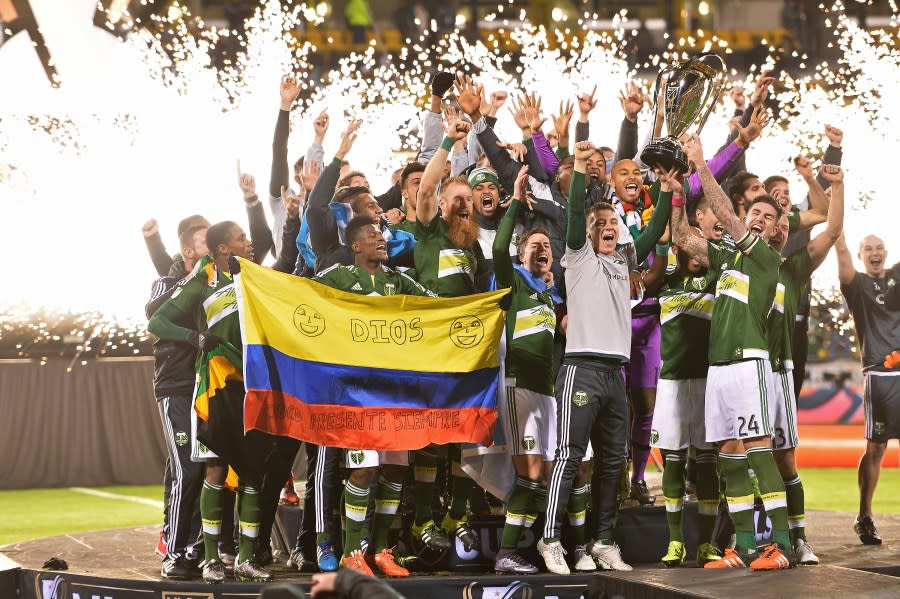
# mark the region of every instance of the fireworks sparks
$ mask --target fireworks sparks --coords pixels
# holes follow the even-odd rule
[[[92,0],[57,3],[46,0],[31,0],[48,44],[52,46],[63,86],[50,89],[24,38],[13,38],[0,52],[0,73],[5,81],[16,81],[17,92],[0,98],[0,196],[4,198],[1,232],[7,248],[6,284],[0,292],[0,306],[44,305],[62,315],[71,310],[84,314],[72,330],[88,339],[98,327],[120,347],[147,342],[139,323],[106,330],[114,322],[138,323],[154,273],[139,237],[140,224],[152,217],[162,222],[164,237],[174,252],[174,224],[189,213],[200,213],[212,220],[245,220],[233,169],[236,159],[257,178],[257,192],[265,200],[280,76],[291,72],[301,80],[302,98],[292,114],[291,160],[304,154],[312,135],[312,119],[326,107],[333,121],[325,141],[326,158],[335,150],[341,129],[352,116],[365,122],[349,160],[379,191],[388,187],[391,173],[419,148],[419,113],[429,97],[428,76],[439,68],[474,74],[490,91],[537,91],[549,108],[597,86],[598,105],[591,115],[591,139],[614,148],[621,118],[617,92],[635,75],[624,49],[635,31],[624,12],[616,16],[611,31],[599,31],[597,15],[568,16],[552,32],[529,23],[525,14],[501,3],[490,21],[493,36],[483,43],[454,33],[436,42],[431,31],[408,43],[396,56],[386,56],[371,45],[341,60],[335,70],[323,71],[316,57],[328,49],[303,40],[302,32],[322,22],[324,13],[315,2],[288,9],[269,1],[248,20],[242,41],[229,31],[207,28],[179,6],[123,42],[91,26]],[[819,158],[827,144],[822,132],[827,122],[843,129],[849,210],[845,223],[851,246],[865,233],[879,233],[895,221],[891,158],[900,143],[900,62],[895,31],[867,33],[835,11],[831,17],[844,57],[837,63],[818,65],[811,76],[797,77],[782,72],[774,97],[781,109],[774,124],[748,155],[748,168],[761,175],[789,174],[797,197],[803,184],[790,167],[790,159],[800,151]],[[670,41],[665,53],[638,67],[642,73],[706,47],[729,57],[728,44],[705,31],[693,37]],[[60,329],[36,310],[10,308],[1,313],[5,321],[34,332],[33,343],[48,341],[45,331]],[[725,139],[731,107],[721,102],[702,135],[712,151]],[[839,306],[834,290],[835,266],[827,263],[816,280],[820,305]],[[520,133],[505,110],[500,112],[497,133],[505,141],[517,141]],[[235,50],[223,64],[213,64],[211,49],[227,46]],[[642,135],[649,131],[649,110],[638,117]],[[637,81],[648,94],[652,80]],[[742,83],[751,89],[753,73]]]

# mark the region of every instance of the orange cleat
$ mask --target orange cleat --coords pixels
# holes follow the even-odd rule
[[[385,575],[389,577],[408,577],[410,574],[408,570],[396,563],[392,549],[386,548],[375,554],[374,558],[374,562],[377,568]]]
[[[280,494],[279,501],[279,505],[286,505],[297,506],[300,502],[300,498],[296,493],[294,487],[294,479],[292,475],[286,483]]]
[[[374,574],[368,565],[362,552],[358,549],[351,552],[351,554],[342,558],[341,563],[341,567],[355,570],[369,576],[374,576]]]
[[[750,565],[751,570],[762,571],[788,569],[792,567],[791,561],[785,554],[777,543],[771,543],[762,550],[759,555]]]
[[[704,569],[717,569],[740,568],[745,568],[746,564],[745,559],[736,551],[730,548],[726,548],[722,557],[718,560],[710,561],[704,564]]]
[[[154,549],[154,553],[156,553],[160,558],[165,558],[167,554],[167,545],[164,536],[164,531],[161,530],[159,534],[159,538],[157,543]]]

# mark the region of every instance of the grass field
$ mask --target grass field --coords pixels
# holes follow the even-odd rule
[[[131,526],[161,524],[161,485],[102,487],[84,490],[72,489],[48,489],[0,491],[0,545],[36,538]],[[804,469],[801,474],[804,483],[807,508],[843,512],[857,512],[856,469],[836,468],[832,469]],[[883,469],[874,504],[875,513],[900,514],[900,469]],[[106,496],[90,493],[97,491]]]

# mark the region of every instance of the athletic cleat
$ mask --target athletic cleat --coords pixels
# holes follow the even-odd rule
[[[225,566],[220,560],[208,560],[202,564],[202,577],[205,582],[209,584],[218,584],[224,582],[225,578]]]
[[[591,555],[602,570],[631,571],[634,570],[630,565],[623,561],[619,547],[615,544],[611,545],[605,545],[597,541],[589,546],[589,550]]]
[[[164,531],[162,529],[159,534],[159,538],[157,543],[154,549],[154,553],[160,557],[160,558],[165,559],[167,552],[167,545],[165,541],[164,535]]]
[[[559,575],[568,575],[571,573],[568,565],[565,559],[566,552],[559,541],[555,541],[545,544],[542,538],[537,544],[537,549],[544,561],[547,568],[551,573]]]
[[[819,565],[819,559],[812,550],[807,540],[798,538],[795,541],[793,549],[797,559],[797,562],[802,565]]]
[[[480,548],[480,539],[477,533],[469,524],[465,516],[459,520],[451,519],[448,513],[441,522],[441,529],[449,535],[452,532],[463,544],[465,551],[469,551]]]
[[[257,547],[252,559],[259,565],[264,567],[274,562],[274,558],[270,543],[266,543],[265,547]]]
[[[587,545],[581,545],[574,548],[574,570],[578,572],[591,572],[596,571],[597,567],[593,559],[587,549]]]
[[[299,547],[292,550],[287,561],[287,566],[295,569],[301,573],[313,573],[318,572],[316,561],[305,555]]]
[[[393,555],[393,549],[386,548],[374,555],[374,562],[376,566],[385,576],[392,577],[408,577],[410,574],[408,570],[397,563]]]
[[[496,574],[501,574],[526,575],[535,574],[539,571],[537,567],[528,562],[517,550],[511,549],[501,549],[497,554],[495,561],[494,567]]]
[[[317,563],[318,569],[322,572],[332,572],[338,570],[338,560],[335,554],[333,546],[330,541],[323,541],[317,548],[316,552],[317,556]]]
[[[704,568],[711,569],[747,568],[747,561],[750,556],[743,556],[734,549],[730,548],[726,548],[723,555],[718,560],[708,561],[703,565]]]
[[[161,576],[171,580],[190,580],[193,576],[195,571],[191,567],[187,560],[183,557],[180,556],[176,557],[169,557],[163,560],[161,568]]]
[[[352,569],[368,576],[374,576],[374,574],[366,562],[364,555],[359,549],[352,551],[350,555],[346,556],[341,559],[341,567],[343,568]]]
[[[722,558],[716,548],[711,543],[703,543],[698,547],[697,554],[697,563],[699,567],[705,567],[706,562],[707,563],[721,560]]]
[[[445,551],[450,549],[452,545],[446,533],[435,524],[433,520],[429,520],[420,526],[416,525],[412,527],[412,531],[427,548],[438,551]]]
[[[246,561],[236,563],[234,569],[235,580],[249,582],[269,582],[274,579],[274,575],[262,567],[257,562],[252,558]]]
[[[656,499],[657,498],[650,493],[645,481],[641,480],[636,482],[632,481],[629,493],[629,498],[632,499],[637,500],[641,506],[651,505],[655,504]]]
[[[667,567],[677,567],[682,565],[686,558],[687,553],[683,542],[677,541],[670,541],[668,547],[666,555],[661,560],[662,564]]]
[[[863,545],[882,545],[882,540],[878,533],[873,521],[871,517],[868,516],[863,518],[858,518],[854,525],[854,530],[859,537]]]
[[[281,490],[279,498],[279,505],[287,505],[296,506],[300,504],[300,499],[294,488],[294,480],[292,475],[285,484],[284,488]]]
[[[761,550],[755,560],[750,563],[750,569],[757,571],[766,571],[773,570],[788,569],[792,567],[791,561],[785,554],[777,543],[771,543]]]

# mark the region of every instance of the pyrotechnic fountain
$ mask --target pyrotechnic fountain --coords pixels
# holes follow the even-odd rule
[[[140,227],[150,217],[159,219],[164,239],[175,251],[174,224],[186,214],[201,213],[213,221],[228,218],[245,221],[235,173],[236,161],[255,176],[261,197],[267,194],[271,136],[277,112],[279,76],[292,71],[315,91],[293,114],[290,156],[300,156],[312,137],[311,119],[327,106],[333,122],[324,146],[329,156],[349,115],[362,118],[365,123],[349,161],[367,174],[376,191],[388,187],[390,172],[404,160],[390,151],[416,149],[417,112],[424,103],[427,75],[433,67],[426,51],[412,44],[406,53],[423,57],[416,68],[403,72],[377,62],[373,50],[347,59],[321,82],[310,80],[307,58],[312,47],[293,48],[292,30],[305,19],[301,8],[287,14],[273,1],[248,22],[246,50],[233,68],[218,72],[209,64],[208,41],[191,36],[185,23],[176,19],[165,45],[145,31],[131,35],[125,43],[92,25],[94,0],[30,0],[63,83],[57,90],[50,87],[26,36],[11,38],[0,51],[0,194],[2,210],[0,233],[7,249],[0,303],[7,312],[37,306],[139,318],[154,274],[140,236]],[[848,196],[854,205],[868,208],[849,212],[846,226],[851,245],[865,232],[882,232],[891,245],[890,228],[896,215],[890,160],[900,141],[900,60],[893,35],[876,38],[842,19],[838,23],[847,63],[820,67],[815,76],[796,80],[785,74],[776,98],[791,108],[748,156],[748,167],[759,174],[790,173],[797,191],[802,184],[789,167],[789,159],[803,148],[818,154],[826,143],[822,134],[825,122],[844,128]],[[514,74],[501,50],[454,36],[448,40],[441,63],[466,71],[474,66],[487,90],[538,91],[549,107],[597,85],[599,103],[591,118],[592,140],[614,146],[621,115],[616,94],[632,75],[616,41],[624,34],[589,33],[583,42],[563,43],[551,51],[546,44],[548,32],[526,25],[511,34],[523,49],[522,67]],[[721,104],[703,134],[711,152],[724,140],[730,108]],[[517,141],[518,131],[504,110],[497,128],[502,139]],[[833,281],[835,267],[826,262],[819,283]],[[642,137],[649,125],[646,110],[640,123]]]

